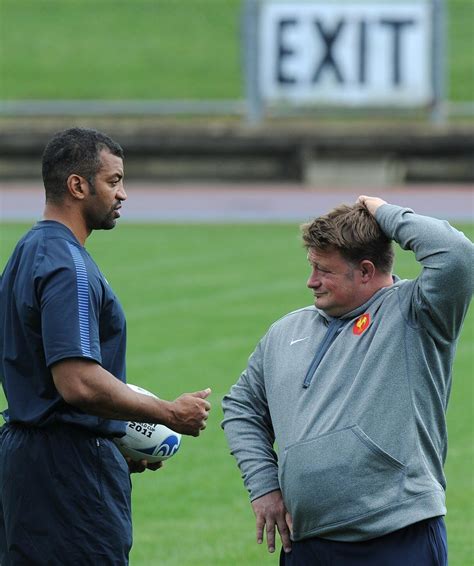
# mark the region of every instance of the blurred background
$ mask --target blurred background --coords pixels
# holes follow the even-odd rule
[[[185,391],[212,386],[213,411],[208,429],[200,439],[184,439],[180,453],[159,472],[134,477],[134,543],[131,564],[200,565],[275,564],[278,560],[254,543],[254,520],[243,486],[220,429],[220,401],[244,367],[248,355],[270,324],[284,313],[312,302],[305,288],[307,265],[298,234],[298,225],[342,202],[353,202],[360,193],[379,195],[389,201],[452,221],[472,239],[474,235],[474,0],[335,0],[329,1],[225,0],[0,0],[0,268],[4,265],[17,240],[42,213],[41,153],[53,132],[77,125],[103,130],[124,146],[127,198],[118,230],[92,235],[87,246],[124,304],[129,326],[128,380],[170,399]],[[449,413],[450,448],[447,464],[451,565],[462,566],[472,563],[473,495],[473,316],[469,315],[458,351]],[[411,255],[397,249],[397,273],[403,277],[415,276],[418,268]]]
[[[369,1],[356,4],[345,1],[196,0],[1,0],[0,105],[0,176],[2,180],[37,178],[39,155],[51,132],[76,124],[98,127],[117,137],[126,149],[128,179],[161,181],[291,183],[307,188],[362,185],[380,188],[407,184],[474,183],[474,124],[474,2],[470,0],[412,0],[408,2]]]

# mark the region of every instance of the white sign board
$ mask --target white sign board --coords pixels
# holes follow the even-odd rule
[[[308,104],[321,103],[337,106],[386,106],[409,107],[426,106],[433,101],[432,41],[433,27],[432,6],[430,0],[405,0],[385,2],[363,1],[294,1],[262,0],[258,28],[258,76],[260,96],[264,102]]]

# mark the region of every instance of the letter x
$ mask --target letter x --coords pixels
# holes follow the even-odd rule
[[[313,76],[312,82],[315,83],[319,82],[320,77],[325,67],[329,67],[333,69],[337,81],[340,83],[344,82],[342,75],[335,61],[332,50],[335,41],[345,24],[344,20],[340,20],[334,30],[330,30],[324,29],[320,20],[315,20],[314,23],[324,43],[325,48],[325,52]]]

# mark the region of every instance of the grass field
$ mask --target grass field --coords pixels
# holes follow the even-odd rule
[[[311,296],[305,287],[307,265],[296,225],[146,225],[124,224],[112,232],[95,233],[89,241],[88,248],[121,299],[128,318],[128,381],[153,390],[164,398],[174,398],[181,393],[211,386],[213,407],[208,428],[200,439],[185,438],[179,454],[158,472],[136,475],[133,480],[134,542],[131,566],[237,566],[275,565],[278,561],[254,542],[254,519],[238,470],[229,452],[219,424],[222,418],[220,403],[222,397],[236,380],[256,342],[274,320],[288,311],[310,303]],[[448,480],[448,524],[451,566],[466,566],[472,563],[473,501],[472,443],[473,361],[472,346],[474,319],[471,311],[465,326],[454,369],[454,382],[449,412],[450,449],[446,468]],[[5,224],[0,227],[0,265],[1,269],[17,239],[27,229],[27,225]],[[404,278],[418,273],[412,254],[398,250],[396,272]],[[470,238],[474,239],[474,225],[461,227]]]
[[[0,99],[240,99],[244,93],[241,71],[239,36],[241,0],[24,0],[0,0]],[[474,42],[472,32],[474,25],[474,2],[470,0],[446,0],[448,41],[447,64],[447,98],[455,101],[474,100]]]

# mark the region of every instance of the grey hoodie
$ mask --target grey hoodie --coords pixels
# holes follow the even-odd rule
[[[314,307],[307,307],[288,314],[273,324],[249,359],[248,367],[223,401],[224,419],[222,425],[252,500],[279,488],[293,521],[293,541],[315,536],[344,541],[357,541],[377,537],[424,519],[445,514],[445,480],[443,469],[447,447],[445,414],[451,386],[451,372],[456,345],[473,290],[472,264],[474,247],[470,241],[446,222],[414,214],[412,210],[386,204],[377,209],[376,218],[384,233],[404,248],[413,250],[423,269],[415,280],[395,280],[392,286],[379,290],[368,302],[344,316],[338,333],[328,347],[321,349],[332,319]]]

